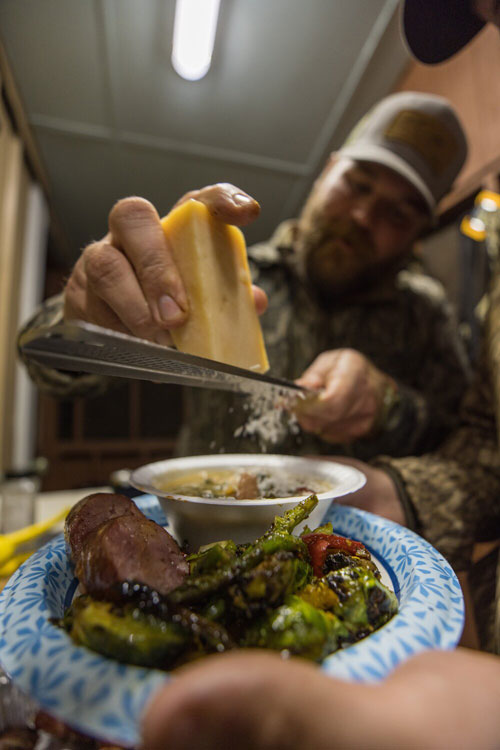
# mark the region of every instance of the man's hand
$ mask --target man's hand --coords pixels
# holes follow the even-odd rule
[[[145,199],[133,197],[118,201],[109,214],[109,232],[103,239],[86,247],[75,266],[64,291],[64,316],[66,320],[75,318],[167,345],[171,343],[169,329],[183,324],[190,312],[185,289],[161,226],[159,216],[154,206]],[[258,217],[260,206],[255,200],[234,186],[227,184],[218,184],[187,193],[176,205],[180,205],[191,198],[204,202],[214,216],[227,223],[243,226]],[[254,287],[254,297],[257,311],[260,315],[267,308],[267,297],[261,289]]]
[[[300,385],[320,392],[317,397],[307,398],[298,404],[296,415],[300,425],[306,431],[316,434],[326,441],[333,443],[348,443],[371,434],[376,431],[383,413],[386,394],[388,389],[396,390],[396,385],[391,378],[376,368],[370,360],[359,352],[349,349],[341,349],[324,352],[317,357],[311,365],[296,382]]]
[[[176,677],[156,694],[143,719],[143,749],[148,750],[193,750],[217,750],[229,746],[244,750],[344,750],[348,748],[380,748],[384,749],[473,747],[477,750],[495,750],[500,732],[500,673],[498,656],[460,650],[456,652],[431,651],[418,655],[396,669],[384,682],[375,685],[345,682],[327,675],[316,666],[297,659],[283,661],[278,654],[250,651],[209,657],[177,671]]]
[[[320,456],[321,460],[329,460],[351,466],[362,472],[366,478],[366,483],[361,489],[336,499],[336,503],[352,506],[386,518],[402,525],[406,524],[405,513],[396,486],[389,473],[380,468],[351,457],[339,456]]]
[[[283,661],[278,654],[255,651],[247,651],[208,658],[191,666],[180,668],[171,686],[158,692],[151,703],[143,720],[143,749],[148,750],[192,750],[196,747],[205,750],[220,750],[225,747],[233,747],[239,750],[296,750],[314,748],[318,750],[347,747],[364,747],[349,742],[337,722],[342,715],[347,725],[349,715],[355,727],[359,724],[358,697],[354,698],[354,686],[345,685],[353,700],[347,716],[344,712],[350,703],[342,695],[342,690],[314,665],[301,660]],[[338,689],[340,705],[330,691],[333,684]],[[356,686],[357,690],[362,690],[364,686]]]

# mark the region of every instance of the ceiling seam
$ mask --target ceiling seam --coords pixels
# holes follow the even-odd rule
[[[251,166],[261,170],[270,171],[289,175],[300,176],[308,174],[308,165],[274,158],[214,147],[186,142],[179,142],[175,140],[143,135],[122,131],[119,138],[129,146],[158,150],[198,157],[209,160],[216,160],[239,165]]]
[[[307,170],[302,179],[290,192],[282,211],[280,222],[295,214],[304,197],[304,193],[310,186],[304,182],[306,177],[315,177],[322,167],[325,160],[330,143],[338,127],[357,91],[361,83],[371,61],[399,6],[399,0],[387,0],[370,32],[352,69],[339,95],[335,100],[317,139],[306,162]]]
[[[142,135],[91,124],[76,122],[39,114],[34,114],[29,119],[31,126],[43,131],[59,135],[103,142],[114,142],[131,147],[199,158],[212,161],[216,160],[231,164],[249,166],[259,170],[300,177],[306,176],[310,173],[307,165],[263,156],[257,156],[242,152],[205,146],[187,142],[181,142],[171,139]]]
[[[354,66],[332,108],[307,161],[309,167],[314,170],[323,159],[329,143],[356,92],[381,41],[391,22],[399,4],[399,0],[387,0],[364,44]]]
[[[109,16],[110,10],[109,0],[94,0],[94,14],[96,22],[96,33],[100,58],[101,67],[103,72],[102,79],[105,99],[107,106],[110,127],[111,139],[114,147],[118,148],[118,137],[117,112],[114,91],[115,90],[109,50],[110,49],[109,38],[113,26],[110,22]]]
[[[113,132],[112,128],[105,126],[79,122],[41,114],[31,114],[28,119],[31,126],[47,132],[52,132],[59,135],[72,137],[76,136],[84,139],[110,141],[113,136]]]

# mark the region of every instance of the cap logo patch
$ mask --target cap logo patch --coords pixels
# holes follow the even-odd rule
[[[441,175],[455,159],[459,147],[453,133],[437,118],[424,112],[413,110],[401,110],[386,129],[384,135],[387,139],[398,141],[417,151],[427,164],[431,171],[436,175]]]

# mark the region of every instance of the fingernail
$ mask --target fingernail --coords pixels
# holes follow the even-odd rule
[[[175,321],[182,313],[181,309],[172,297],[168,295],[163,295],[159,300],[159,310],[161,318],[167,323]]]
[[[255,203],[254,199],[247,195],[242,193],[238,193],[233,196],[233,202],[237,205],[244,206],[248,206]]]

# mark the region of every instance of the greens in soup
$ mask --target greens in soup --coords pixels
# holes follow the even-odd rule
[[[291,474],[287,472],[271,471],[251,467],[247,470],[219,469],[201,470],[183,474],[177,477],[169,475],[157,478],[155,484],[159,490],[179,495],[201,497],[210,499],[219,498],[233,498],[241,500],[282,498],[324,492],[331,489],[331,483],[325,480]]]

